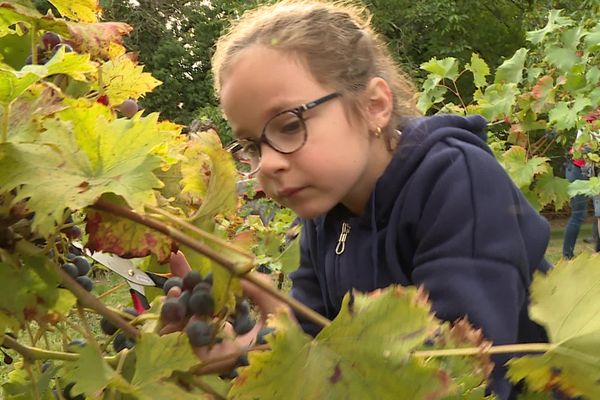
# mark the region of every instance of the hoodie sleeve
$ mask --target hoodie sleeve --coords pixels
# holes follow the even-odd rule
[[[412,279],[416,285],[423,285],[429,294],[433,309],[439,319],[450,321],[466,316],[473,325],[482,329],[485,336],[496,345],[519,342],[520,315],[527,302],[528,290],[533,270],[539,267],[549,238],[549,225],[529,204],[495,158],[480,147],[449,138],[434,145],[415,173],[415,194],[420,197],[419,216],[413,232],[417,245],[413,259]],[[494,357],[497,366],[493,374],[492,388],[501,399],[507,398],[512,386],[502,378],[506,370],[502,365],[509,357]]]

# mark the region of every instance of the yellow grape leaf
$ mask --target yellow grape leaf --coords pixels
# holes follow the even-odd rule
[[[136,99],[148,92],[152,91],[155,87],[163,83],[156,79],[149,73],[143,72],[143,66],[138,65],[131,60],[126,54],[113,60],[107,62],[101,67],[103,91],[108,97],[111,104],[119,104],[128,98],[132,98]]]
[[[8,28],[18,22],[24,22],[30,26],[36,26],[38,30],[52,31],[62,36],[68,36],[68,30],[64,21],[60,19],[55,19],[51,14],[43,15],[33,8],[25,7],[21,5],[9,2],[0,2],[0,37],[4,36],[7,34],[14,33],[14,30]]]
[[[72,20],[92,23],[97,22],[97,14],[100,10],[98,0],[49,0],[57,9],[62,16]]]
[[[153,150],[157,145],[174,140],[169,134],[159,131],[156,113],[143,118],[139,115],[131,119],[106,119],[107,108],[99,105],[88,107],[74,107],[58,113],[60,119],[47,121],[44,126],[45,130],[35,143],[5,143],[0,145],[0,191],[7,191],[20,187],[17,200],[28,198],[28,207],[35,212],[33,228],[44,234],[51,234],[57,223],[62,223],[65,207],[75,210],[84,208],[94,203],[103,193],[113,193],[122,197],[130,207],[140,211],[147,205],[156,205],[155,189],[162,187],[162,182],[153,174],[163,161]]]

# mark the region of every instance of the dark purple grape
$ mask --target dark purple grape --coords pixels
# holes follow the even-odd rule
[[[182,321],[186,315],[186,310],[184,306],[175,298],[166,299],[161,309],[161,319],[168,323],[174,323]]]
[[[13,363],[13,359],[10,355],[6,354],[5,353],[3,360],[4,363],[8,365],[12,364]]]
[[[89,292],[93,289],[93,284],[92,280],[88,277],[84,275],[85,276],[79,276],[74,279],[83,287],[83,288]]]
[[[79,394],[75,396],[74,397],[71,393],[71,389],[74,387],[75,383],[71,382],[64,387],[63,391],[63,395],[65,399],[66,400],[85,400],[85,396],[83,394]]]
[[[242,314],[249,314],[250,310],[250,306],[248,301],[244,299],[236,302],[235,310],[235,314],[237,315]]]
[[[261,328],[257,335],[256,342],[257,345],[262,345],[267,343],[265,339],[267,335],[272,333],[275,332],[275,328],[267,326],[263,326],[265,327]]]
[[[208,284],[211,285],[213,284],[213,276],[212,272],[210,273],[208,273],[204,278],[203,276],[203,281]]]
[[[61,267],[66,273],[74,279],[76,279],[79,275],[77,266],[72,263],[64,263]]]
[[[46,49],[51,49],[53,48],[61,43],[61,39],[59,35],[53,32],[48,31],[47,30],[42,37],[42,42]]]
[[[128,99],[121,103],[118,107],[118,109],[124,117],[129,118],[133,117],[138,111],[139,109],[138,103],[134,100],[132,99]]]
[[[116,333],[118,329],[115,325],[103,316],[101,320],[100,321],[100,327],[103,333],[109,336],[110,336]]]
[[[191,310],[189,306],[189,300],[191,296],[191,292],[187,291],[184,291],[177,299],[177,300],[181,305],[184,310],[186,316],[191,316],[192,314]]]
[[[220,378],[223,379],[227,379],[231,380],[237,378],[238,376],[238,374],[237,369],[233,368],[233,369],[225,373],[219,375]]]
[[[84,276],[88,274],[91,269],[91,267],[89,262],[86,257],[80,256],[75,256],[71,261],[77,267],[79,276]]]
[[[194,287],[192,292],[201,291],[205,291],[210,292],[212,287],[211,285],[203,281],[199,283]]]
[[[203,280],[201,274],[197,271],[189,271],[183,278],[183,290],[187,290],[192,291],[195,286]]]
[[[77,226],[76,227],[75,225],[68,228],[61,230],[61,232],[65,234],[70,240],[75,240],[81,238],[82,234],[82,233],[81,229]]]
[[[176,277],[171,277],[164,283],[163,288],[164,293],[167,294],[172,287],[178,287],[182,289],[183,287],[183,281],[181,277],[178,277],[174,276]]]
[[[113,342],[113,346],[114,350],[118,353],[126,348],[130,349],[134,347],[135,345],[135,340],[129,337],[125,334],[123,332],[119,332],[115,337]]]
[[[47,360],[43,362],[41,366],[41,372],[44,373],[49,369],[52,367],[52,362]]]
[[[198,290],[193,292],[188,301],[189,307],[192,313],[198,316],[204,317],[213,315],[215,306],[213,297],[209,291],[203,290]]]
[[[249,314],[240,314],[235,317],[233,324],[233,329],[238,335],[242,335],[247,333],[253,329],[256,323],[256,321],[252,318],[251,318]]]
[[[188,336],[191,346],[198,347],[208,345],[212,341],[214,330],[211,325],[204,321],[199,320],[193,322],[188,325],[185,331]]]

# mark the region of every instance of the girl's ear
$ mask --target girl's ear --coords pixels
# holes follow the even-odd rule
[[[370,131],[374,131],[378,128],[383,128],[389,123],[393,109],[393,97],[391,89],[385,80],[379,77],[375,77],[370,80],[365,91],[366,107],[367,118]]]

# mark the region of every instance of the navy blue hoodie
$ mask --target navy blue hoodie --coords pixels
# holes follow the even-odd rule
[[[531,206],[495,158],[485,142],[486,121],[479,116],[463,117],[452,115],[417,118],[403,130],[399,146],[391,162],[378,181],[363,214],[357,217],[340,204],[326,214],[304,222],[301,240],[301,266],[292,275],[292,296],[332,320],[339,312],[343,296],[352,288],[365,292],[395,284],[424,286],[428,292],[436,317],[450,322],[467,315],[470,322],[483,330],[484,335],[495,344],[546,341],[545,332],[527,317],[528,291],[534,269],[547,270],[549,266],[543,257],[549,240],[549,224]],[[500,399],[508,399],[512,387],[504,377],[505,369],[502,365],[509,356],[496,356],[491,387]],[[344,221],[350,226],[343,254],[337,255],[335,251]],[[319,329],[308,321],[298,318],[305,332],[315,335]]]

